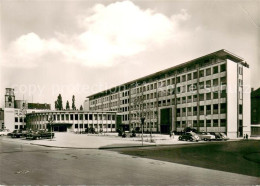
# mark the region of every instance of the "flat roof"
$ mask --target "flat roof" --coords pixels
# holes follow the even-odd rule
[[[248,66],[248,65],[244,60],[243,58],[236,55],[224,49],[221,49],[221,50],[205,55],[186,62],[180,64],[163,70],[159,71],[143,77],[127,82],[119,85],[91,95],[86,97],[87,98],[95,97],[96,96],[100,96],[105,94],[109,91],[114,90],[119,87],[127,86],[137,82],[143,81],[147,79],[150,79],[158,77],[162,74],[166,74],[172,71],[175,71],[182,68],[186,66],[198,64],[204,62],[206,59],[216,57],[222,58],[229,59],[233,61],[238,63],[242,63],[244,66]]]
[[[116,111],[92,111],[76,110],[48,110],[44,111],[38,112],[27,113],[27,115],[41,114],[54,113],[69,113],[67,114],[72,113],[88,113],[92,114],[95,113],[93,114],[106,113],[116,113]]]

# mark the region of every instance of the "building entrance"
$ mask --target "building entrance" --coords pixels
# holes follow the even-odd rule
[[[165,109],[161,109],[160,112],[160,129],[161,133],[168,134],[170,133],[172,121],[172,108],[163,108]]]

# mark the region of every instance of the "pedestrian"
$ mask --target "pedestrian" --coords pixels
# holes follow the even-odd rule
[[[246,134],[246,138],[248,141],[248,134]]]
[[[243,137],[245,140],[246,136],[245,133]]]
[[[170,131],[170,138],[172,138],[172,131]]]

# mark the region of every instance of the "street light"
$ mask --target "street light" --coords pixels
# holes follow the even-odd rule
[[[143,145],[143,129],[145,118],[146,117],[141,117],[141,121],[142,131],[142,147]]]
[[[48,121],[50,126],[51,134],[51,140],[53,138],[52,134],[52,130],[53,120],[54,122],[52,115],[50,115],[48,119]]]

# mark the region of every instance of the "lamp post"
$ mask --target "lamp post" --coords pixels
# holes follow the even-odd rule
[[[52,129],[53,121],[54,121],[52,116],[50,115],[48,119],[48,121],[50,125],[51,135],[51,140],[53,137],[52,133]]]
[[[145,118],[146,117],[141,117],[141,121],[142,131],[142,147],[143,145],[143,129]]]

